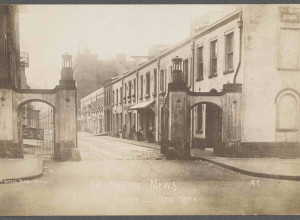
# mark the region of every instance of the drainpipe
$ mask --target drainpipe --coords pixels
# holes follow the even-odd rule
[[[190,147],[189,145],[190,150],[192,147],[192,143],[194,131],[194,121],[190,119],[194,119],[194,114],[193,107],[191,110],[190,108],[188,113],[190,117],[188,117],[189,123],[188,121],[189,126],[188,130],[188,137],[190,144],[189,142]],[[194,78],[195,72],[194,73],[195,67],[194,68],[195,62],[195,38],[193,38],[192,41],[191,49],[192,51],[192,70],[191,77],[190,81],[191,81],[192,92],[194,92],[195,88],[194,87],[195,82]]]
[[[136,76],[136,104],[138,104],[139,96],[139,69],[137,69]],[[139,122],[140,124],[139,117],[139,113],[136,109],[136,132],[140,131],[139,130]]]
[[[239,62],[237,68],[235,72],[233,83],[233,84],[237,84],[236,83],[237,74],[239,73],[240,66],[241,64],[242,50],[242,33],[243,25],[242,14],[242,10],[239,15],[239,19],[238,23],[239,33],[240,38],[239,41]]]
[[[161,133],[161,121],[160,114],[161,116],[160,110],[161,106],[160,108],[159,91],[159,86],[160,86],[158,82],[159,82],[160,74],[160,57],[158,57],[157,60],[157,65],[156,82],[156,100],[156,112],[157,116],[156,129],[157,141],[160,142],[161,140],[160,131]]]
[[[192,86],[192,92],[194,92],[194,83],[195,85],[194,78],[195,78],[194,75],[195,74],[194,71],[195,67],[194,69],[195,59],[195,38],[193,38],[192,41],[191,49],[192,51],[192,65],[191,63],[192,67],[192,71],[191,78],[193,79],[190,79],[192,83],[191,88]]]
[[[121,89],[122,87],[122,91],[123,92],[119,91],[120,94],[118,94],[121,100],[121,123],[120,121],[121,126],[120,124],[121,130],[121,134],[123,130],[123,125],[125,121],[124,120],[124,110],[123,97],[124,81],[124,76],[122,76],[122,85]],[[120,95],[121,93],[122,95],[122,96]]]

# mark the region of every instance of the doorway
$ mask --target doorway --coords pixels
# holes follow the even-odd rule
[[[222,143],[222,109],[215,104],[207,102],[203,103],[199,103],[193,106],[191,112],[193,112],[192,129],[192,147],[210,150],[208,149],[214,150],[219,147]]]

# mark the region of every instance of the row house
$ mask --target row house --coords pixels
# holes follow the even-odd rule
[[[128,72],[117,79],[113,78],[104,85],[105,101],[104,107],[106,112],[105,117],[106,131],[118,137],[131,138],[133,133],[140,132],[145,140],[152,139],[156,141],[160,141],[162,132],[161,123],[162,108],[168,93],[168,85],[172,80],[172,58],[177,56],[183,59],[182,63],[184,79],[187,87],[190,91],[201,91],[205,92],[214,91],[220,91],[225,83],[233,79],[234,65],[236,65],[238,56],[239,30],[238,28],[239,10],[213,24],[202,32],[179,43],[173,47],[134,70]],[[201,145],[206,138],[206,104],[193,107],[192,114],[192,119],[193,141],[194,145]],[[225,48],[229,48],[228,55],[225,54]],[[223,63],[227,59],[230,64]],[[225,71],[229,64],[228,70],[229,71]],[[209,71],[215,74],[208,74]]]
[[[172,139],[172,136],[184,137],[190,149],[197,148],[208,149],[221,156],[261,157],[270,156],[300,156],[300,118],[299,114],[300,104],[299,50],[300,16],[300,7],[296,5],[242,5],[238,9],[194,32],[192,36],[173,46],[137,68],[126,73],[116,80],[112,80],[104,86],[106,117],[107,128],[111,128],[111,118],[115,118],[115,130],[124,138],[133,138],[161,142],[165,133],[167,138]],[[180,98],[174,103],[170,103],[170,92],[175,91],[174,84],[176,77],[181,79],[184,85],[180,92],[187,98]],[[172,106],[180,105],[182,100],[185,104],[183,114],[175,116],[176,110],[171,108],[165,111],[167,105]],[[179,126],[180,121],[187,120],[183,127],[174,132],[171,127],[172,122],[177,120]],[[179,63],[174,65],[174,57]],[[117,96],[118,102],[113,101]]]
[[[133,72],[126,73],[123,78],[123,88],[121,96],[122,98],[121,102],[123,106],[123,121],[124,123],[122,124],[123,128],[122,133],[124,138],[134,139],[135,137],[135,133],[137,130],[137,113],[133,110],[130,108],[137,104],[137,95],[138,97],[137,90],[137,84],[138,86],[137,77],[137,71],[131,71]]]
[[[122,120],[122,77],[116,77],[116,79],[110,84],[112,84],[111,89],[112,87],[112,135],[118,137],[120,137],[122,133],[122,125],[123,127]]]
[[[79,124],[79,130],[87,132],[94,134],[104,133],[104,90],[102,86],[101,88],[92,93],[80,100],[80,104],[81,108],[79,110],[78,120]]]
[[[111,79],[105,82],[103,87],[104,91],[104,127],[105,125],[104,131],[109,134],[112,134],[112,104],[113,106],[112,99],[113,101],[112,94],[112,83],[111,83],[113,79]]]

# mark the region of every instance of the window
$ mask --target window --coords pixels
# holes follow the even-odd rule
[[[277,131],[292,131],[296,129],[298,129],[297,110],[297,101],[296,97],[292,94],[291,93],[287,93],[280,97],[278,105],[278,109],[277,116],[278,117],[277,124]]]
[[[197,133],[201,133],[202,135],[203,131],[203,105],[201,104],[200,103],[197,107]]]
[[[189,58],[189,73],[187,77],[187,84],[188,88],[190,88],[192,84],[192,79],[191,75],[192,69],[191,71],[192,63],[192,58]]]
[[[150,72],[146,73],[146,96],[148,97],[150,93]]]
[[[188,63],[188,59],[187,59],[183,61],[183,70],[184,82],[187,83],[188,77],[189,72],[188,74],[189,68]]]
[[[169,68],[169,72],[168,70],[169,74],[166,76],[168,76],[167,82],[172,82],[173,79],[172,78],[173,66],[170,66]],[[167,74],[167,70],[166,73]]]
[[[233,48],[234,50],[233,32],[229,33],[230,34],[225,35],[225,72],[223,73],[232,73],[233,71]]]
[[[279,69],[286,70],[295,70],[300,69],[299,54],[299,36],[300,38],[299,31],[300,29],[294,29],[282,28],[281,30],[280,28],[279,42],[278,67]]]
[[[113,105],[114,103],[114,92],[113,90],[112,102]]]
[[[203,46],[202,46],[198,48],[197,49],[197,56],[198,60],[197,58],[198,63],[197,66],[198,68],[197,71],[198,69],[197,74],[197,79],[195,80],[199,81],[203,79]]]
[[[134,93],[133,94],[135,98],[136,92],[136,79],[134,79]]]
[[[116,91],[116,105],[118,105],[118,96],[119,98],[118,88]]]
[[[217,45],[217,40],[215,40],[210,43],[210,78],[213,77],[217,76],[217,48],[218,50]]]
[[[122,103],[123,95],[123,89],[124,88],[120,87],[120,105]]]
[[[130,80],[128,83],[128,96],[129,102],[131,99],[131,93],[132,85]]]
[[[160,91],[161,93],[165,92],[165,74],[164,70],[160,70]]]
[[[4,59],[5,67],[8,68],[8,51],[7,40],[5,36],[4,39]]]
[[[143,99],[143,75],[141,75],[140,78],[140,99]]]
[[[124,103],[126,103],[127,95],[127,83],[125,83],[124,88]]]
[[[153,85],[153,96],[157,95],[156,94],[157,88],[157,69],[154,69],[154,71],[153,75],[154,73],[153,78],[154,76],[153,82],[154,80]]]

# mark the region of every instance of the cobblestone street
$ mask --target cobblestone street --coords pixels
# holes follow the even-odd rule
[[[160,156],[159,150],[152,149],[121,142],[117,139],[96,136],[80,133],[79,138],[79,144],[82,157],[82,162],[61,162],[49,161],[45,163],[44,175],[38,179],[9,184],[0,185],[0,215],[140,215],[181,214],[300,214],[300,209],[299,199],[300,195],[300,183],[295,181],[286,181],[256,178],[239,174],[202,161],[180,161],[154,160]]]

